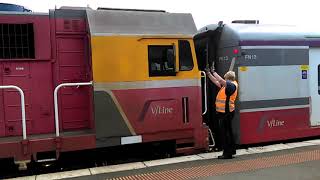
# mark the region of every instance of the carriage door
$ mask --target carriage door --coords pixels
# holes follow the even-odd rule
[[[14,85],[19,87],[23,90],[25,98],[26,121],[27,125],[27,132],[30,133],[32,132],[31,115],[30,110],[31,112],[31,100],[30,102],[31,95],[31,89],[32,85],[31,80],[30,66],[29,62],[23,62],[16,61],[12,62],[7,62],[3,63],[2,75],[3,85]],[[14,89],[4,89],[3,92],[4,111],[5,127],[5,136],[14,136],[21,135],[22,133],[21,110],[21,106],[20,95],[18,91]]]
[[[309,73],[310,74],[309,85],[311,102],[310,103],[311,106],[310,117],[311,126],[316,126],[320,125],[320,113],[319,109],[320,105],[320,48],[310,48],[309,51],[309,64],[310,68]]]
[[[88,40],[82,36],[62,36],[57,39],[58,50],[59,76],[59,83],[73,83],[86,82],[90,81],[89,71],[88,66],[88,54],[86,45]],[[84,129],[88,128],[90,125],[90,87],[83,86],[73,87],[65,87],[60,90],[59,95],[59,113],[63,130]]]

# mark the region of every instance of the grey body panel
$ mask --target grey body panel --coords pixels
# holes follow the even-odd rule
[[[96,146],[97,148],[101,148],[108,147],[117,146],[121,145],[121,137],[106,137],[102,138],[97,138],[96,141]]]
[[[307,70],[301,70],[303,67],[303,65],[278,65],[274,66],[245,66],[238,72],[239,84],[239,101],[253,101],[274,100],[283,99],[304,98],[309,97],[309,90],[308,77],[303,78],[302,73],[308,73]],[[275,104],[270,104],[270,107],[275,106]]]
[[[86,17],[86,12],[83,8],[83,10],[79,9],[54,9],[56,10],[51,10],[49,11],[53,11],[55,15],[54,17],[57,18],[79,19],[85,19]]]
[[[239,58],[238,64],[241,66],[268,66],[289,65],[308,65],[309,63],[308,59],[309,53],[309,49],[302,49],[296,48],[298,49],[243,49],[241,50],[242,56],[243,57]],[[255,56],[255,59],[247,59],[246,56]]]
[[[273,25],[251,24],[231,24],[229,25],[224,25],[220,43],[220,47],[228,47],[242,45],[266,45],[270,44],[289,45],[295,46],[296,45],[307,45],[316,44],[316,42],[320,42],[320,32],[313,29],[303,28],[297,26],[281,25]],[[205,31],[214,30],[216,29],[217,25],[213,24],[212,25],[208,25],[202,28],[198,32],[198,34],[204,33]]]
[[[238,34],[240,39],[238,40],[293,40],[300,39],[304,38],[304,36],[306,32],[296,26],[282,25],[273,25],[253,24],[232,24],[227,26],[234,30]]]
[[[241,101],[241,103],[239,103],[239,109],[250,109],[261,108],[274,107],[289,106],[304,105],[308,105],[309,103],[309,98],[305,97],[306,98],[298,98],[286,99],[268,100],[250,101]]]
[[[112,98],[107,92],[103,91],[95,91],[94,94],[95,117],[95,122],[97,143],[97,147],[102,147],[107,146],[116,145],[120,144],[120,137],[126,136],[130,136],[132,135],[128,127],[125,122]]]
[[[104,35],[121,34],[125,34],[129,35],[131,34],[138,35],[136,34],[145,35],[191,35],[195,34],[197,30],[195,25],[191,14],[176,13],[156,12],[127,11],[115,10],[87,10],[87,14],[90,31],[91,35]]]

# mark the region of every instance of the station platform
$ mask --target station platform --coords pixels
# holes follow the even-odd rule
[[[227,180],[231,179],[244,180],[258,179],[263,180],[275,179],[306,180],[316,180],[320,179],[320,139],[294,143],[280,144],[237,150],[237,155],[232,159],[224,160],[216,158],[222,153],[220,152],[204,153],[195,155],[148,161],[109,166],[64,172],[25,177],[21,177],[24,179],[36,180],[47,179],[92,180],[156,180],[160,179],[169,180],[200,179],[208,179]]]

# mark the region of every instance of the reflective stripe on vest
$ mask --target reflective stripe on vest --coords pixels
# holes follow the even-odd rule
[[[225,110],[225,107],[216,107],[216,111],[219,112],[223,112],[224,114]],[[228,110],[231,112],[235,110],[236,109],[233,107]]]
[[[225,93],[225,87],[222,87],[218,93],[215,104],[216,104],[216,111],[219,112],[225,113],[225,109],[226,99],[227,97]],[[231,112],[235,110],[235,102],[237,95],[238,87],[238,83],[235,81],[231,82],[234,84],[235,84],[236,88],[235,92],[230,96],[229,103],[229,111]]]

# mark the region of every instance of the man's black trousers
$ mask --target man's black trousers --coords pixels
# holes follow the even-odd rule
[[[235,145],[233,137],[232,124],[232,120],[234,116],[234,110],[233,112],[225,113],[217,113],[217,116],[219,120],[220,133],[222,145],[223,153],[224,156],[232,156],[232,155],[235,151]]]

